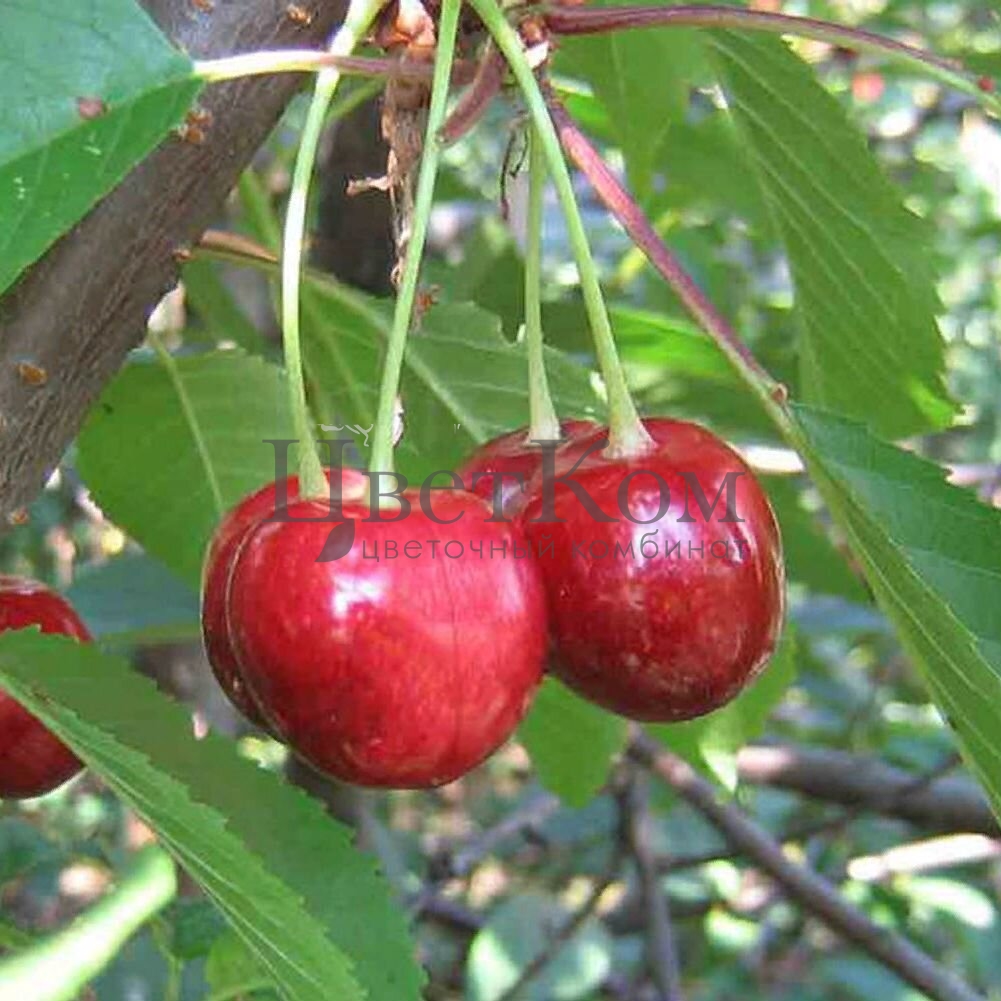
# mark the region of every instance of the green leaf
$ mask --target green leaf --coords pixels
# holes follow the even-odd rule
[[[485,927],[476,935],[470,948],[466,972],[466,1001],[497,1001],[515,982],[519,974],[537,955],[550,948],[554,936],[570,917],[566,909],[557,902],[540,894],[532,893],[509,898],[494,911]],[[571,1001],[586,997],[602,983],[612,969],[612,939],[600,921],[593,917],[586,920],[555,953],[542,970],[518,996],[526,1001]]]
[[[782,476],[763,477],[770,499],[779,521],[787,575],[790,580],[807,585],[811,590],[819,594],[838,596],[857,603],[869,603],[869,598],[864,587],[818,522],[817,518],[802,506],[802,491],[798,488],[796,479]]]
[[[188,713],[159,694],[150,681],[136,674],[125,660],[61,637],[22,631],[0,635],[0,683],[59,736],[156,830],[164,845],[205,889],[287,998],[326,1001],[330,998],[400,1001],[419,998],[421,975],[414,963],[403,917],[370,859],[352,847],[350,832],[325,815],[320,804],[235,753],[234,745],[213,734],[197,742],[192,738]]]
[[[54,241],[75,223],[180,121],[202,84],[192,77],[191,60],[170,45],[134,0],[89,0],[69,6],[62,0],[0,0],[0,77],[4,82],[4,98],[0,108],[0,293]]]
[[[180,580],[160,563],[144,555],[123,555],[101,565],[83,569],[65,595],[96,638],[115,643],[147,643],[170,640],[198,638],[200,634],[198,593]]]
[[[414,482],[434,470],[453,468],[475,445],[528,422],[527,366],[524,345],[512,343],[503,336],[497,317],[469,303],[433,306],[423,318],[419,330],[408,340],[402,384],[405,432],[397,453],[397,467]],[[309,283],[317,306],[303,315],[307,329],[305,353],[313,390],[312,398],[324,424],[373,426],[383,344],[391,326],[390,305],[315,276]],[[562,416],[596,416],[602,406],[591,384],[591,372],[559,352],[549,349],[545,355],[556,408]],[[364,454],[364,439],[358,438]]]
[[[695,30],[618,32],[562,39],[557,56],[557,68],[585,80],[607,112],[616,143],[624,155],[631,186],[640,199],[647,194],[658,157],[672,124],[683,120],[687,109],[690,83],[705,59],[699,34]]]
[[[204,332],[201,338],[189,328],[185,335],[197,339],[209,339],[214,344],[220,341],[230,340],[250,353],[260,353],[266,346],[265,340],[237,303],[221,277],[218,263],[204,259],[193,259],[182,268],[182,279],[186,301],[195,311],[204,326]]]
[[[577,696],[553,678],[545,678],[528,714],[519,727],[518,736],[531,758],[541,784],[554,793],[569,807],[582,807],[596,794],[606,781],[614,757],[623,749],[627,736],[627,721]]]
[[[259,989],[269,986],[269,982],[253,954],[236,934],[230,931],[219,936],[212,946],[206,961],[204,974],[206,982],[213,997],[237,998]]]
[[[943,471],[932,463],[874,438],[862,425],[798,405],[793,411],[802,451],[823,498],[860,559],[879,604],[893,624],[906,651],[920,667],[936,702],[959,736],[970,763],[989,794],[996,812],[1001,810],[1001,749],[996,738],[1001,729],[1001,538],[1001,512],[979,503],[971,492],[948,484]]]
[[[275,449],[265,439],[294,439],[282,372],[276,367],[233,350],[174,359],[168,365],[139,363],[128,366],[105,390],[79,437],[79,470],[105,514],[192,587],[199,589],[203,552],[220,517],[242,497],[275,477]]]
[[[708,770],[726,787],[732,790],[736,784],[736,755],[738,750],[763,732],[769,716],[796,676],[796,645],[793,628],[787,624],[778,648],[763,673],[732,702],[707,716],[677,724],[650,726],[650,731],[663,743],[698,767]]]
[[[833,97],[819,85],[809,68],[776,39],[715,30],[710,35],[733,115],[783,241],[795,284],[803,397],[809,402],[866,421],[877,434],[896,437],[948,425],[956,410],[943,384],[943,344],[934,319],[938,304],[929,250],[934,238],[927,225],[902,207],[900,197],[866,150],[863,139]]]

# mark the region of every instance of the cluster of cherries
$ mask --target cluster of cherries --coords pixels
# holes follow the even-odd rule
[[[510,736],[527,708],[549,658],[555,675],[587,699],[631,719],[670,722],[702,715],[726,703],[762,668],[776,645],[784,609],[783,565],[777,524],[761,486],[739,456],[710,432],[692,423],[648,418],[649,447],[636,456],[609,455],[607,429],[584,421],[563,422],[561,444],[543,448],[523,430],[494,439],[473,453],[456,474],[466,489],[406,490],[392,512],[372,506],[368,477],[353,469],[342,470],[338,532],[349,525],[349,547],[338,559],[322,558],[332,528],[329,500],[299,499],[297,479],[269,485],[240,502],[220,523],[206,558],[202,613],[203,634],[214,673],[237,708],[316,768],[347,781],[367,786],[426,787],[451,781],[478,764]],[[65,782],[82,767],[71,751],[11,697],[0,692],[0,799],[38,796]],[[34,580],[0,575],[0,631],[31,626],[89,641],[89,632],[67,601]]]
[[[728,702],[768,662],[784,618],[784,576],[779,532],[765,493],[744,460],[710,432],[695,424],[653,417],[643,421],[648,443],[634,455],[613,455],[608,429],[586,421],[564,421],[560,444],[543,446],[522,430],[495,439],[475,451],[455,474],[462,487],[406,489],[388,506],[371,499],[367,475],[342,469],[335,528],[329,499],[301,498],[296,477],[267,486],[241,501],[221,522],[206,557],[201,626],[215,675],[238,709],[318,770],[359,785],[419,789],[452,781],[481,762],[510,736],[527,709],[548,660],[560,680],[598,705],[636,720],[671,722],[702,715]],[[349,542],[331,556],[331,532]]]

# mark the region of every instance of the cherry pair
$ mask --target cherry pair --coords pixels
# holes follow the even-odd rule
[[[775,647],[783,616],[783,567],[777,526],[766,496],[748,466],[726,444],[698,425],[658,418],[643,421],[649,445],[635,456],[609,455],[607,429],[585,421],[563,422],[561,443],[544,450],[520,430],[479,448],[458,471],[465,489],[404,491],[404,510],[372,508],[364,475],[348,468],[341,473],[339,523],[332,526],[330,502],[299,498],[296,478],[286,481],[283,507],[274,483],[243,500],[221,523],[206,558],[202,616],[206,646],[217,678],[239,708],[320,770],[363,786],[423,787],[453,780],[480,762],[514,731],[539,681],[547,646],[552,648],[554,673],[597,704],[637,720],[676,721],[698,716],[726,703],[762,668]]]
[[[564,442],[544,462],[545,451],[522,431],[496,439],[475,452],[458,472],[485,497],[496,492],[527,534],[546,584],[554,673],[573,689],[603,707],[636,720],[671,722],[702,715],[728,702],[764,667],[776,644],[784,615],[784,572],[778,528],[765,493],[747,465],[728,445],[697,424],[654,417],[643,421],[650,444],[637,455],[610,455],[608,429],[583,421],[563,423]],[[528,483],[522,492],[513,475],[521,475]]]

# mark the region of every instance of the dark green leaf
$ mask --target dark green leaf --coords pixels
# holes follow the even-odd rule
[[[237,304],[219,273],[220,264],[206,259],[194,259],[185,265],[182,271],[182,279],[187,303],[194,308],[205,329],[205,333],[213,344],[229,340],[251,353],[260,353],[265,346],[265,342],[260,333]]]
[[[0,0],[0,76],[5,90],[0,108],[0,293],[8,287],[18,275],[110,189],[180,121],[200,87],[188,58],[170,45],[134,0],[90,0],[69,6],[62,0]]]
[[[955,411],[943,384],[943,346],[935,321],[938,304],[928,248],[933,240],[928,227],[901,205],[900,197],[878,168],[839,104],[818,84],[808,67],[777,40],[718,30],[710,35],[732,111],[786,249],[796,289],[796,307],[800,328],[799,354],[804,398],[810,402],[866,421],[877,433],[892,437],[948,425]]]
[[[197,593],[157,561],[143,555],[124,555],[99,566],[83,569],[65,595],[96,637],[117,643],[142,642],[199,637],[199,601]]]
[[[127,662],[66,638],[21,631],[0,635],[0,678],[3,686],[52,729],[157,831],[163,843],[222,909],[239,935],[288,998],[327,1001],[331,998],[401,1001],[418,998],[421,976],[414,963],[402,913],[392,900],[371,859],[352,848],[350,832],[325,815],[320,804],[235,753],[234,745],[212,734],[199,741],[192,739],[189,714],[159,694],[150,681],[136,674]]]
[[[1001,512],[978,502],[971,492],[947,484],[941,468],[873,437],[860,425],[806,407],[795,407],[794,413],[809,468],[835,519],[848,536],[880,604],[895,627],[905,649],[921,668],[937,704],[961,738],[970,762],[997,809],[1001,808],[1001,753],[996,736],[1001,730],[1001,527]]]

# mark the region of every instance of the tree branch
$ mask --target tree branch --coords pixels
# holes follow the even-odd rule
[[[631,749],[632,756],[657,774],[722,833],[737,848],[781,887],[786,896],[847,940],[866,952],[913,986],[937,1001],[983,1001],[980,995],[901,936],[876,924],[845,900],[831,883],[810,869],[798,865],[789,859],[771,835],[734,806],[719,799],[714,788],[681,759],[667,751],[649,737],[642,735],[635,739]]]
[[[916,824],[943,831],[980,833],[995,836],[999,834],[998,823],[980,789],[970,780],[958,777],[939,778],[916,787],[914,775],[879,761],[842,751],[786,745],[755,745],[742,748],[737,757],[738,776],[742,782],[784,788],[816,799],[897,817]]]
[[[0,521],[5,521],[32,499],[79,429],[88,409],[143,335],[149,311],[178,278],[177,250],[193,242],[213,220],[239,175],[268,134],[304,78],[286,74],[228,82],[207,88],[201,102],[212,118],[200,145],[171,137],[50,250],[0,302],[0,397],[3,401],[0,443]],[[287,0],[219,0],[206,12],[188,0],[145,0],[144,6],[166,34],[195,57],[205,58],[261,48],[298,47],[323,42],[343,13],[341,2],[318,4],[309,26],[289,17]],[[31,386],[18,375],[18,363],[27,360],[47,372],[45,385]]]

